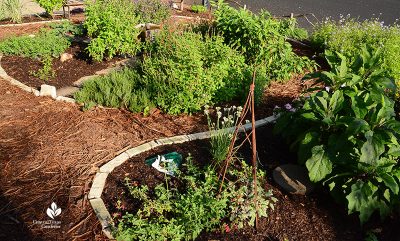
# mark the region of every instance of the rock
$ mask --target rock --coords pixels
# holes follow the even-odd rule
[[[62,55],[61,53],[60,60],[62,62],[64,62],[73,58],[74,56],[72,54],[68,53],[63,53]]]
[[[274,181],[282,187],[286,191],[292,194],[297,194],[304,195],[309,193],[313,190],[314,186],[312,182],[311,182],[309,178],[307,168],[297,165],[290,164],[286,164],[278,167],[273,171],[273,177]]]
[[[31,38],[34,38],[36,36],[33,34],[27,35]]]
[[[93,75],[89,76],[85,76],[79,79],[72,84],[73,86],[78,87],[82,87],[82,86],[84,83],[85,82],[92,79],[96,77],[98,77],[98,75]]]
[[[76,92],[80,89],[79,88],[71,86],[66,86],[68,87],[64,87],[57,90],[57,96],[71,96]]]
[[[55,87],[54,86],[43,84],[45,85],[41,85],[40,94],[40,96],[49,96],[55,99],[57,96],[57,92]]]

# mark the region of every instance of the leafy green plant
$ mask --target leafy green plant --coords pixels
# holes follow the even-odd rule
[[[3,10],[0,10],[0,11],[4,11],[3,14],[3,16],[0,16],[1,17],[6,18],[10,18],[12,22],[19,23],[23,22],[22,21],[22,1],[20,0],[2,0],[2,2],[0,2],[0,8]]]
[[[108,75],[94,78],[95,79],[85,82],[81,90],[75,94],[75,97],[78,102],[85,104],[86,108],[89,108],[97,104],[110,107],[119,108],[123,107],[133,112],[143,112],[155,108],[150,95],[146,89],[142,87],[141,81],[141,77],[136,70],[127,68],[120,71],[115,71]]]
[[[309,172],[310,179],[315,182],[320,182],[328,186],[333,196],[337,199],[347,203],[348,213],[358,212],[361,223],[365,223],[370,217],[374,211],[379,211],[381,217],[385,217],[399,202],[400,168],[399,162],[400,148],[398,140],[400,133],[400,123],[395,119],[394,106],[394,95],[396,88],[394,81],[386,75],[380,65],[381,51],[374,52],[363,46],[362,53],[353,61],[349,61],[343,54],[326,52],[327,59],[333,69],[329,72],[311,74],[308,78],[316,78],[325,84],[326,88],[312,93],[304,100],[304,104],[297,107],[294,111],[283,113],[277,121],[276,131],[282,133],[292,144],[292,148],[297,148],[299,161],[305,164]]]
[[[51,23],[48,25],[52,30],[54,32],[61,36],[69,35],[72,36],[81,36],[84,34],[84,30],[82,25],[80,23],[79,25],[71,23],[70,21],[63,21],[59,23]]]
[[[53,60],[52,56],[48,55],[46,55],[41,58],[42,68],[37,71],[35,71],[31,72],[32,75],[42,80],[47,81],[51,78],[53,78],[57,75],[56,74],[52,67],[52,60]]]
[[[394,78],[399,85],[400,81],[400,62],[396,60],[400,59],[400,26],[396,24],[391,26],[384,26],[383,23],[376,19],[367,20],[360,22],[354,19],[347,18],[343,18],[338,21],[328,20],[317,26],[311,38],[312,43],[316,46],[321,47],[334,52],[339,52],[350,59],[354,58],[361,53],[362,46],[365,45],[375,51],[380,48],[382,53],[380,61],[382,68],[386,71],[388,75]]]
[[[142,23],[155,23],[157,24],[162,22],[170,17],[170,10],[168,6],[166,4],[159,0],[138,0],[136,1],[135,2],[135,8],[134,12],[139,18],[139,22]]]
[[[70,45],[70,41],[66,37],[60,36],[56,33],[50,30],[45,29],[41,29],[39,33],[35,37],[25,36],[11,37],[7,39],[0,42],[0,53],[7,55],[14,55],[34,58],[48,56],[57,57],[64,52]]]
[[[238,182],[230,182],[222,192],[218,194],[218,186],[219,188],[218,176],[212,168],[208,167],[204,170],[200,169],[192,164],[192,159],[189,157],[184,165],[187,170],[186,174],[180,173],[178,177],[185,187],[183,192],[180,188],[168,185],[168,178],[165,184],[161,184],[151,190],[145,185],[133,185],[130,180],[126,180],[126,185],[132,198],[140,204],[140,206],[135,214],[126,213],[119,221],[115,234],[118,240],[195,240],[198,235],[203,231],[211,231],[221,226],[223,220],[228,218],[232,221],[232,225],[242,227],[244,222],[253,222],[255,217],[254,204],[249,187],[252,183],[251,178],[251,168],[242,162],[242,169],[231,172],[232,178],[237,178]],[[270,192],[262,191],[259,196],[258,204],[262,210],[261,216],[267,216],[267,210],[272,207],[275,200]],[[260,173],[259,177],[261,181],[262,176]],[[240,184],[239,188],[236,184]]]
[[[44,8],[46,12],[49,16],[53,16],[53,12],[58,9],[59,9],[63,6],[64,0],[35,0],[40,6],[40,7]]]
[[[192,11],[196,13],[203,13],[207,11],[207,8],[205,6],[201,5],[192,5],[191,8]]]
[[[284,80],[288,79],[295,73],[303,73],[305,69],[314,69],[315,63],[307,58],[298,56],[293,52],[290,44],[286,42],[286,37],[294,34],[294,25],[289,22],[284,22],[273,19],[268,12],[261,12],[258,16],[245,9],[235,9],[229,6],[220,0],[215,12],[216,20],[216,30],[225,38],[225,42],[245,55],[247,63],[264,66],[268,78],[279,80]],[[284,20],[287,21],[294,21],[292,20]]]
[[[85,9],[86,18],[84,25],[89,35],[92,39],[87,49],[91,57],[99,62],[105,57],[111,58],[118,54],[124,54],[135,55],[140,47],[140,43],[137,37],[140,33],[140,29],[135,27],[139,22],[139,18],[134,14],[135,10],[134,3],[130,0],[99,0],[95,1],[86,1],[86,11]]]
[[[235,127],[242,110],[242,107],[237,107],[235,106],[227,108],[223,108],[223,110],[219,107],[215,107],[216,113],[216,119],[214,122],[209,112],[208,106],[205,106],[204,112],[207,117],[208,127],[211,133],[210,139],[211,147],[211,153],[216,166],[219,166],[226,159],[228,152],[229,147],[232,139],[232,131],[227,130],[230,128]]]
[[[157,105],[163,110],[171,114],[188,113],[200,110],[202,106],[213,101],[230,100],[240,95],[243,92],[246,76],[243,72],[248,68],[243,59],[239,54],[228,46],[224,44],[222,38],[217,36],[203,40],[202,35],[191,32],[186,32],[180,33],[163,30],[153,43],[149,44],[146,49],[142,66],[146,85],[150,88],[155,98]]]

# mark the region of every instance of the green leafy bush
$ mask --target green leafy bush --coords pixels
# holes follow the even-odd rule
[[[244,58],[235,51],[223,43],[223,39],[217,36],[213,38],[206,38],[204,41],[201,35],[190,32],[177,33],[166,30],[157,37],[155,42],[151,44],[146,48],[146,52],[142,66],[146,85],[150,88],[153,94],[157,105],[163,110],[171,114],[188,113],[200,110],[202,106],[213,101],[230,100],[236,97],[247,88],[244,84],[248,84],[244,81],[245,76],[244,72],[248,67],[244,62]]]
[[[20,0],[3,0],[1,1],[0,2],[0,20],[6,18],[10,18],[12,22],[19,23],[23,22],[22,21],[22,1]]]
[[[139,22],[142,23],[155,23],[157,24],[162,22],[168,18],[170,17],[170,10],[168,6],[164,3],[159,0],[139,0],[135,1],[135,9],[134,13],[139,17]]]
[[[325,84],[327,88],[312,93],[304,100],[304,104],[281,115],[277,122],[276,131],[280,132],[292,143],[292,147],[297,149],[299,161],[305,164],[309,172],[310,179],[315,182],[321,182],[329,187],[334,197],[347,203],[349,213],[358,212],[361,223],[366,222],[374,211],[379,211],[381,217],[385,217],[390,211],[399,204],[400,166],[399,161],[400,151],[400,145],[398,141],[400,136],[400,122],[395,120],[394,105],[394,95],[396,88],[394,81],[385,74],[380,65],[381,51],[373,52],[363,46],[361,55],[351,62],[344,55],[325,52],[333,71],[312,74],[308,78],[317,78]]]
[[[312,69],[316,64],[307,58],[298,56],[293,52],[290,44],[286,42],[286,37],[294,35],[294,29],[293,20],[288,20],[280,21],[273,19],[268,12],[262,12],[258,15],[254,14],[247,10],[243,9],[235,9],[229,6],[220,0],[218,4],[218,8],[215,12],[216,20],[216,30],[225,38],[225,42],[245,55],[247,62],[252,64],[263,65],[268,77],[278,80],[283,80],[288,79],[295,73],[303,73],[304,69]]]
[[[134,14],[135,10],[135,6],[131,0],[98,0],[94,1],[86,1],[86,11],[85,9],[86,19],[83,26],[87,29],[88,34],[92,39],[87,49],[91,57],[100,62],[105,57],[111,58],[118,54],[126,54],[135,55],[140,47],[140,43],[137,37],[138,37],[140,31],[141,30],[135,27],[139,22],[139,18]]]
[[[337,22],[330,20],[328,20],[318,26],[311,37],[311,41],[317,46],[333,51],[338,52],[351,59],[356,57],[361,51],[363,44],[376,51],[377,49],[381,48],[382,53],[380,61],[383,69],[386,70],[388,75],[393,77],[399,84],[400,78],[400,55],[400,25],[386,26],[377,20],[365,20],[364,22],[360,22],[353,19],[342,19]]]
[[[201,5],[192,5],[191,8],[192,11],[196,13],[203,13],[207,11],[207,8],[205,6]]]
[[[7,39],[0,42],[0,53],[7,55],[13,55],[36,58],[37,57],[50,56],[57,57],[64,52],[70,45],[70,41],[65,37],[59,35],[55,32],[46,29],[42,29],[35,37],[26,36],[12,37]]]
[[[64,0],[35,0],[40,6],[40,7],[44,8],[47,14],[51,16],[53,16],[53,11],[60,9],[63,6]]]
[[[76,100],[81,103],[85,103],[87,109],[95,104],[117,108],[125,108],[133,112],[146,112],[154,107],[150,94],[140,83],[141,77],[136,70],[126,68],[120,71],[116,71],[106,76],[98,77],[86,82],[81,90],[75,94]]]
[[[41,60],[42,68],[36,71],[33,71],[31,74],[36,77],[42,80],[47,81],[51,78],[54,78],[56,75],[55,71],[52,68],[52,59],[53,59],[50,55],[46,55],[42,57],[41,56]]]
[[[186,175],[181,173],[178,177],[186,188],[182,191],[178,188],[170,185],[167,178],[166,184],[160,184],[151,191],[146,185],[139,186],[131,184],[130,179],[126,180],[126,185],[132,198],[141,205],[135,214],[126,213],[119,222],[115,235],[118,240],[194,240],[203,231],[210,231],[220,227],[225,218],[232,220],[232,225],[243,226],[243,222],[247,222],[251,225],[254,225],[255,213],[254,200],[252,194],[251,168],[244,163],[242,170],[231,172],[232,178],[236,177],[237,182],[229,182],[218,196],[218,176],[212,168],[202,170],[194,166],[188,158]],[[271,192],[266,192],[261,186],[257,204],[261,210],[260,217],[266,217],[268,208],[273,208],[274,199]],[[258,178],[262,184],[263,176],[260,172]]]

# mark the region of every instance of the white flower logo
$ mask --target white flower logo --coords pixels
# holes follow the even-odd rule
[[[52,219],[53,219],[59,215],[61,214],[61,208],[58,208],[56,204],[57,203],[52,202],[54,203],[52,203],[50,208],[48,208],[46,212],[48,216]]]

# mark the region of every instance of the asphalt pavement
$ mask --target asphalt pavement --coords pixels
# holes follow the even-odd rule
[[[247,8],[253,11],[257,12],[261,9],[265,9],[272,13],[273,15],[278,16],[290,15],[292,12],[294,15],[307,14],[314,14],[319,21],[324,20],[327,16],[337,20],[341,15],[345,16],[349,14],[353,18],[357,18],[361,20],[379,17],[380,21],[382,21],[386,24],[393,24],[396,20],[400,18],[400,0],[240,0],[236,1],[242,4],[246,4]],[[302,27],[311,27],[304,19],[300,20]],[[312,17],[307,17],[310,21],[314,22],[318,21]]]

